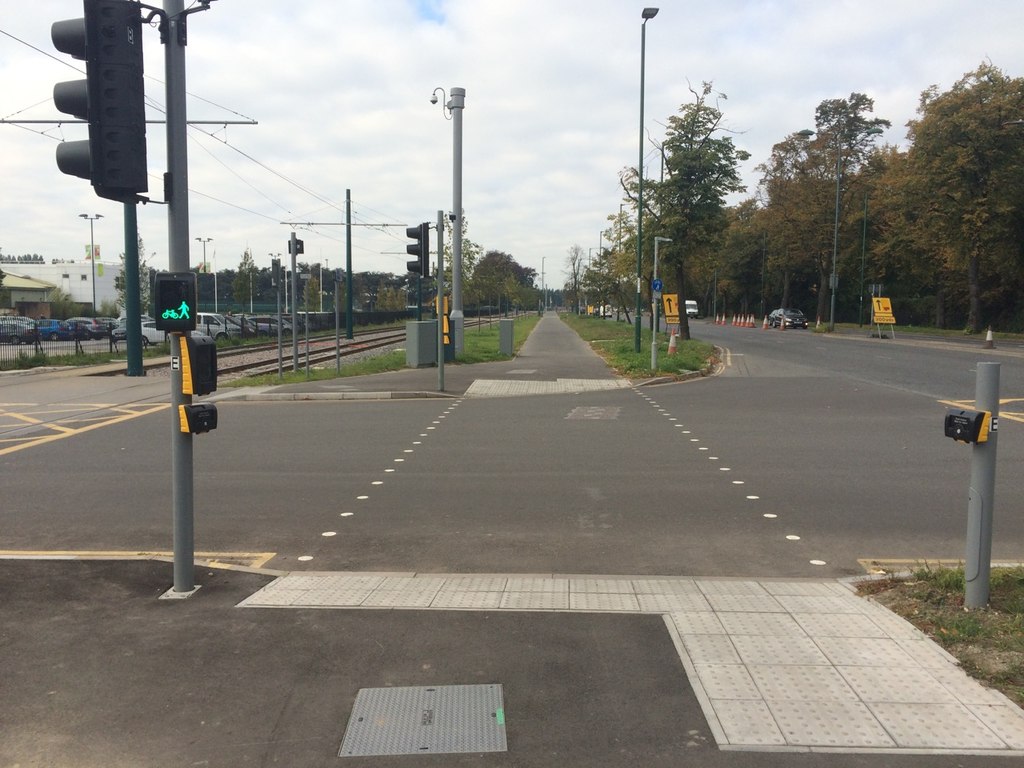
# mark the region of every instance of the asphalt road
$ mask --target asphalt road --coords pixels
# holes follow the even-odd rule
[[[196,546],[198,551],[275,553],[271,567],[481,572],[543,572],[737,576],[837,576],[864,572],[860,560],[963,557],[970,449],[942,437],[943,400],[971,399],[977,351],[828,338],[810,334],[697,325],[701,334],[726,348],[729,364],[721,376],[679,384],[554,396],[452,400],[221,403],[219,429],[194,442]],[[4,548],[43,550],[170,549],[167,419],[165,410],[0,457],[5,477]],[[1014,512],[1024,481],[1013,469],[1024,456],[1019,422],[1004,417],[1000,433],[993,557],[1018,560],[1024,550],[1024,520]],[[1004,355],[1003,395],[1021,389],[1021,358]]]
[[[706,326],[697,330],[726,349],[729,364],[719,376],[684,383],[552,396],[373,401],[220,402],[220,428],[195,439],[196,550],[235,554],[287,571],[372,570],[826,578],[863,572],[860,558],[960,557],[963,547],[970,450],[941,437],[942,399],[971,398],[975,352],[940,349]],[[502,612],[236,609],[270,574],[198,567],[199,593],[188,600],[156,600],[172,581],[167,561],[0,560],[0,764],[24,766],[337,765],[340,742],[359,688],[500,682],[505,688],[509,753],[343,759],[346,765],[445,765],[850,767],[1005,766],[1006,757],[719,751],[659,616]],[[26,552],[170,550],[171,536],[167,379],[74,379],[30,375],[0,378],[0,549]],[[1014,510],[1024,482],[1014,470],[1024,453],[1019,422],[1006,418],[1000,431],[995,556],[1018,559],[1024,550],[1024,524]],[[1004,392],[1010,397],[1021,383],[1019,358],[1005,354]],[[524,370],[546,362],[515,361]]]

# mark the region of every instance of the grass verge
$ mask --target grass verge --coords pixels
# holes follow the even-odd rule
[[[969,675],[1004,694],[1018,705],[1024,707],[1024,567],[992,568],[990,580],[990,604],[986,609],[968,610],[964,608],[964,569],[939,569],[920,567],[907,578],[889,578],[861,583],[858,588],[860,594],[867,595],[915,625],[954,656]]]
[[[635,332],[633,326],[601,318],[563,314],[562,318],[612,367],[624,376],[635,378],[653,376],[680,376],[697,371],[705,372],[714,361],[715,353],[713,345],[699,340],[677,341],[677,351],[672,356],[668,354],[669,338],[664,332],[658,335],[658,363],[656,372],[651,371],[651,331],[647,328],[641,328],[641,353],[635,353]]]

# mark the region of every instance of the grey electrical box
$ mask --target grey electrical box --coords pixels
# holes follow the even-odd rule
[[[416,368],[437,365],[437,323],[434,319],[428,321],[409,321],[406,325],[407,330],[406,363],[408,367]]]
[[[499,352],[503,355],[511,357],[514,355],[514,319],[499,319]]]

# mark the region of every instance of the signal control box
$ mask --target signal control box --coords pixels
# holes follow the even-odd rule
[[[215,404],[179,405],[180,432],[197,434],[206,433],[217,428],[217,410]]]
[[[961,442],[977,444],[987,442],[992,428],[991,412],[985,411],[976,411],[957,409],[948,409],[944,421],[944,430],[945,436]]]

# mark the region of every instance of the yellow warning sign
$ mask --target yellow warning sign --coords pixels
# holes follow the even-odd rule
[[[890,298],[877,297],[872,299],[873,309],[873,323],[894,325],[896,323],[892,308]]]
[[[680,320],[679,315],[679,307],[677,294],[668,294],[662,294],[662,307],[666,323],[670,325],[679,324]]]

